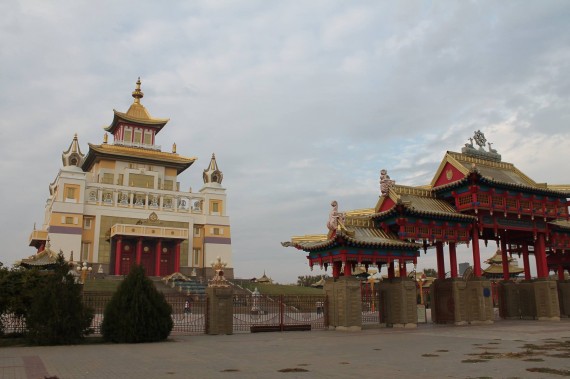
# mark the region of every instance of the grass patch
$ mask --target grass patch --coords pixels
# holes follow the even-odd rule
[[[449,350],[443,349],[439,350],[436,350],[436,352],[449,352]]]
[[[422,354],[422,357],[439,357],[439,355],[437,354],[433,354],[425,353],[427,354]]]

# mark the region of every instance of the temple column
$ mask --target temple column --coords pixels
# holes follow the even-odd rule
[[[559,264],[557,269],[558,273],[558,280],[560,281],[564,281],[565,279],[564,272],[564,268],[562,264]]]
[[[407,275],[407,271],[406,264],[405,260],[400,260],[400,277],[406,277]]]
[[[160,276],[161,256],[161,252],[162,248],[161,239],[159,238],[156,243],[155,256],[155,276]]]
[[[438,279],[445,279],[445,272],[444,257],[443,244],[441,241],[437,241],[439,242],[436,242],[436,249],[437,265],[437,269]]]
[[[523,263],[524,272],[525,280],[529,280],[531,279],[530,266],[529,258],[528,245],[524,244],[522,247]]]
[[[340,276],[340,271],[342,264],[342,262],[338,261],[334,261],[332,265],[333,274],[333,278],[337,280]]]
[[[177,240],[175,244],[174,267],[174,272],[179,272],[180,270],[180,257],[181,241],[179,240]]]
[[[548,277],[548,269],[546,259],[546,255],[545,238],[543,233],[538,233],[537,239],[535,243],[535,256],[537,268],[537,277],[544,278]]]
[[[138,238],[136,249],[136,264],[139,265],[141,264],[142,250],[143,238],[141,237]]]
[[[473,266],[473,272],[475,277],[481,277],[481,262],[480,258],[479,235],[479,231],[477,225],[472,228],[472,244]]]
[[[351,263],[347,261],[344,261],[344,271],[343,273],[345,277],[350,277],[352,276],[352,272]]]
[[[450,265],[451,277],[453,278],[457,278],[458,276],[458,268],[456,254],[456,246],[455,242],[449,242],[449,247]]]
[[[388,277],[389,279],[393,279],[395,276],[394,262],[392,259],[388,264]]]
[[[503,275],[503,280],[507,281],[510,277],[509,272],[509,258],[507,252],[507,246],[506,239],[503,235],[503,237],[500,244],[501,246],[501,251]]]
[[[122,248],[122,239],[121,237],[117,237],[115,251],[115,263],[114,274],[116,275],[120,275],[121,254]]]

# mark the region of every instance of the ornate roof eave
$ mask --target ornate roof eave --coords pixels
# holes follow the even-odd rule
[[[324,235],[318,235],[295,237],[290,241],[280,243],[285,247],[294,247],[300,250],[311,252],[334,248],[338,246],[347,245],[355,246],[365,248],[382,248],[408,250],[418,250],[423,247],[418,244],[398,239],[394,235],[394,238],[378,238],[377,241],[364,241],[359,239],[353,235],[353,231],[339,229],[331,239]]]
[[[113,133],[121,120],[127,123],[135,124],[143,126],[148,126],[157,129],[157,133],[163,128],[170,119],[161,119],[155,118],[143,119],[129,116],[125,113],[113,109],[114,117],[111,124],[103,129],[108,132]]]
[[[521,190],[536,193],[541,195],[561,197],[567,198],[570,197],[570,193],[547,188],[549,187],[544,183],[544,187],[537,183],[537,186],[532,186],[521,184],[512,183],[504,182],[496,180],[482,176],[480,176],[480,181],[487,184],[491,185],[495,185],[506,189]]]
[[[168,153],[140,148],[121,146],[109,145],[105,144],[101,145],[96,145],[89,143],[89,151],[86,156],[81,167],[85,171],[89,171],[98,158],[107,158],[148,164],[159,165],[176,168],[178,174],[184,171],[195,162],[197,158],[193,157],[192,158],[180,156],[174,153]]]
[[[406,202],[398,199],[394,207],[386,211],[373,214],[369,217],[376,220],[383,219],[393,215],[399,214],[417,216],[429,216],[434,218],[443,219],[452,219],[464,221],[476,221],[479,219],[475,216],[469,215],[457,212],[458,213],[453,213],[445,212],[421,210],[416,209],[411,206]],[[402,209],[403,212],[399,211],[398,208]]]
[[[570,231],[570,221],[565,219],[558,219],[556,220],[555,220],[548,222],[548,224],[555,227],[556,228],[561,229],[565,231]]]

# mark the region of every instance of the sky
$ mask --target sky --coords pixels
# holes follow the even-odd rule
[[[199,157],[195,164],[178,178],[182,188],[199,189],[211,154],[215,152],[227,191],[235,275],[244,278],[259,277],[264,273],[281,283],[294,283],[299,275],[324,275],[318,267],[311,273],[305,253],[279,244],[297,235],[325,233],[331,200],[338,200],[340,211],[374,207],[379,197],[379,171],[384,168],[398,184],[415,185],[429,184],[447,150],[459,151],[476,130],[481,130],[505,160],[538,182],[570,184],[570,137],[570,3],[566,1],[238,1],[4,1],[0,2],[0,191],[2,203],[0,261],[8,265],[35,252],[27,243],[34,224],[41,225],[49,186],[62,166],[61,155],[77,132],[82,151],[87,152],[87,143],[103,143],[103,128],[112,122],[113,108],[126,113],[137,78],[142,77],[143,103],[153,117],[171,119],[156,140],[166,151],[175,141],[179,155]],[[420,256],[417,269],[436,267],[433,250]],[[471,252],[460,248],[457,262],[471,262]],[[491,245],[482,251],[482,259],[489,258],[497,247]]]

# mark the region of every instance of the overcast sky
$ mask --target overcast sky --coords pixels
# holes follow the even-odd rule
[[[294,235],[325,233],[331,200],[337,200],[341,211],[375,206],[379,195],[379,171],[384,167],[399,184],[420,185],[430,182],[446,150],[457,151],[479,128],[503,157],[538,182],[570,184],[570,73],[570,2],[564,1],[341,1],[5,1],[0,2],[0,192],[2,203],[0,260],[8,265],[35,252],[26,244],[34,223],[41,225],[49,186],[61,166],[61,155],[77,132],[84,154],[88,143],[102,143],[103,127],[111,123],[114,109],[125,112],[133,101],[131,94],[138,76],[142,79],[143,103],[154,117],[171,119],[156,141],[167,151],[174,141],[180,154],[200,159],[180,177],[181,188],[199,190],[211,154],[215,152],[227,190],[235,271],[237,277],[258,277],[264,273],[282,283],[295,282],[297,275],[310,274],[304,252],[279,245]],[[419,267],[436,267],[433,250],[420,257]],[[470,261],[470,253],[461,249],[457,261]],[[484,260],[492,254],[491,248],[482,253]]]

